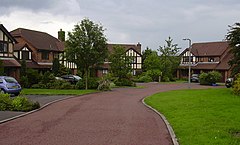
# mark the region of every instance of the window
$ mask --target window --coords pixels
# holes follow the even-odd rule
[[[209,58],[208,62],[209,61],[210,62],[214,62],[214,58]]]
[[[1,42],[0,43],[0,52],[8,52],[7,43]]]
[[[25,60],[29,60],[29,51],[22,51],[22,59]]]
[[[46,52],[42,52],[42,60],[49,60],[49,52],[45,51]]]
[[[108,70],[102,70],[103,75],[104,74],[107,74],[108,72]]]

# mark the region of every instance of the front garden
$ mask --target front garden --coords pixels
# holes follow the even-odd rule
[[[180,144],[183,145],[224,145],[230,144],[232,145],[236,145],[240,144],[240,112],[239,114],[240,106],[240,97],[233,94],[231,89],[223,88],[225,89],[217,89],[195,90],[184,90],[165,92],[156,94],[145,99],[145,102],[153,107],[163,114],[171,124]]]

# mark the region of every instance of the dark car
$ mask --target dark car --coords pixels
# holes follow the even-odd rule
[[[20,93],[22,89],[20,85],[13,77],[5,76],[0,76],[0,93],[4,93],[13,94],[16,96],[20,94],[18,93]]]
[[[191,79],[190,77],[191,82],[197,82],[198,84],[199,80],[199,74],[192,74]]]
[[[233,78],[228,78],[225,82],[225,86],[228,88],[232,87],[233,83]]]
[[[76,75],[65,75],[60,77],[62,78],[62,79],[66,81],[72,83],[70,84],[75,84],[82,79],[82,78]]]

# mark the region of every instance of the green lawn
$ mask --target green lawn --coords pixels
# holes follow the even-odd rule
[[[170,123],[181,145],[240,145],[240,97],[236,96],[231,93],[231,89],[227,89],[217,89],[195,90],[187,90],[173,91],[156,94],[152,96],[145,99],[145,102],[153,107],[163,114],[164,114],[167,119]]]
[[[38,95],[42,95],[40,94],[47,95],[79,95],[86,94],[90,93],[97,92],[96,90],[64,90],[48,89],[23,89],[21,93],[27,95],[36,95],[34,94]]]

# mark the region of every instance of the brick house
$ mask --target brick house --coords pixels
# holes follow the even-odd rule
[[[132,73],[133,75],[137,75],[137,74],[141,73],[142,69],[142,58],[141,49],[141,45],[139,42],[137,45],[131,44],[109,44],[107,45],[109,53],[112,53],[113,51],[114,46],[118,45],[124,48],[126,55],[129,56],[133,57],[133,60],[131,65],[133,70]],[[108,73],[110,69],[110,65],[108,65],[112,62],[105,61],[103,65],[97,68],[96,75],[98,77],[104,76],[103,75]]]
[[[18,43],[14,46],[14,55],[19,61],[20,62],[22,60],[26,60],[26,64],[27,68],[38,69],[36,70],[43,71],[47,71],[51,70],[52,66],[53,59],[55,58],[59,58],[59,55],[63,53],[64,49],[64,43],[52,36],[47,33],[38,31],[20,28],[19,28],[10,32],[12,36],[16,39]]]
[[[223,82],[229,77],[230,77],[231,72],[231,68],[228,62],[231,58],[233,56],[230,52],[230,49],[229,44],[226,40],[221,42],[216,42],[196,43],[192,44],[190,56],[191,56],[191,74],[199,74],[203,72],[216,71],[220,72],[222,75],[222,82]],[[181,58],[181,62],[179,68],[177,72],[177,77],[180,78],[187,78],[188,76],[189,56],[189,49],[187,48],[180,54]]]
[[[18,80],[19,80],[20,67],[21,67],[20,63],[18,62],[14,56],[13,50],[14,46],[17,42],[2,24],[0,24],[0,58],[3,63],[4,71],[5,75],[14,77],[15,78]]]

